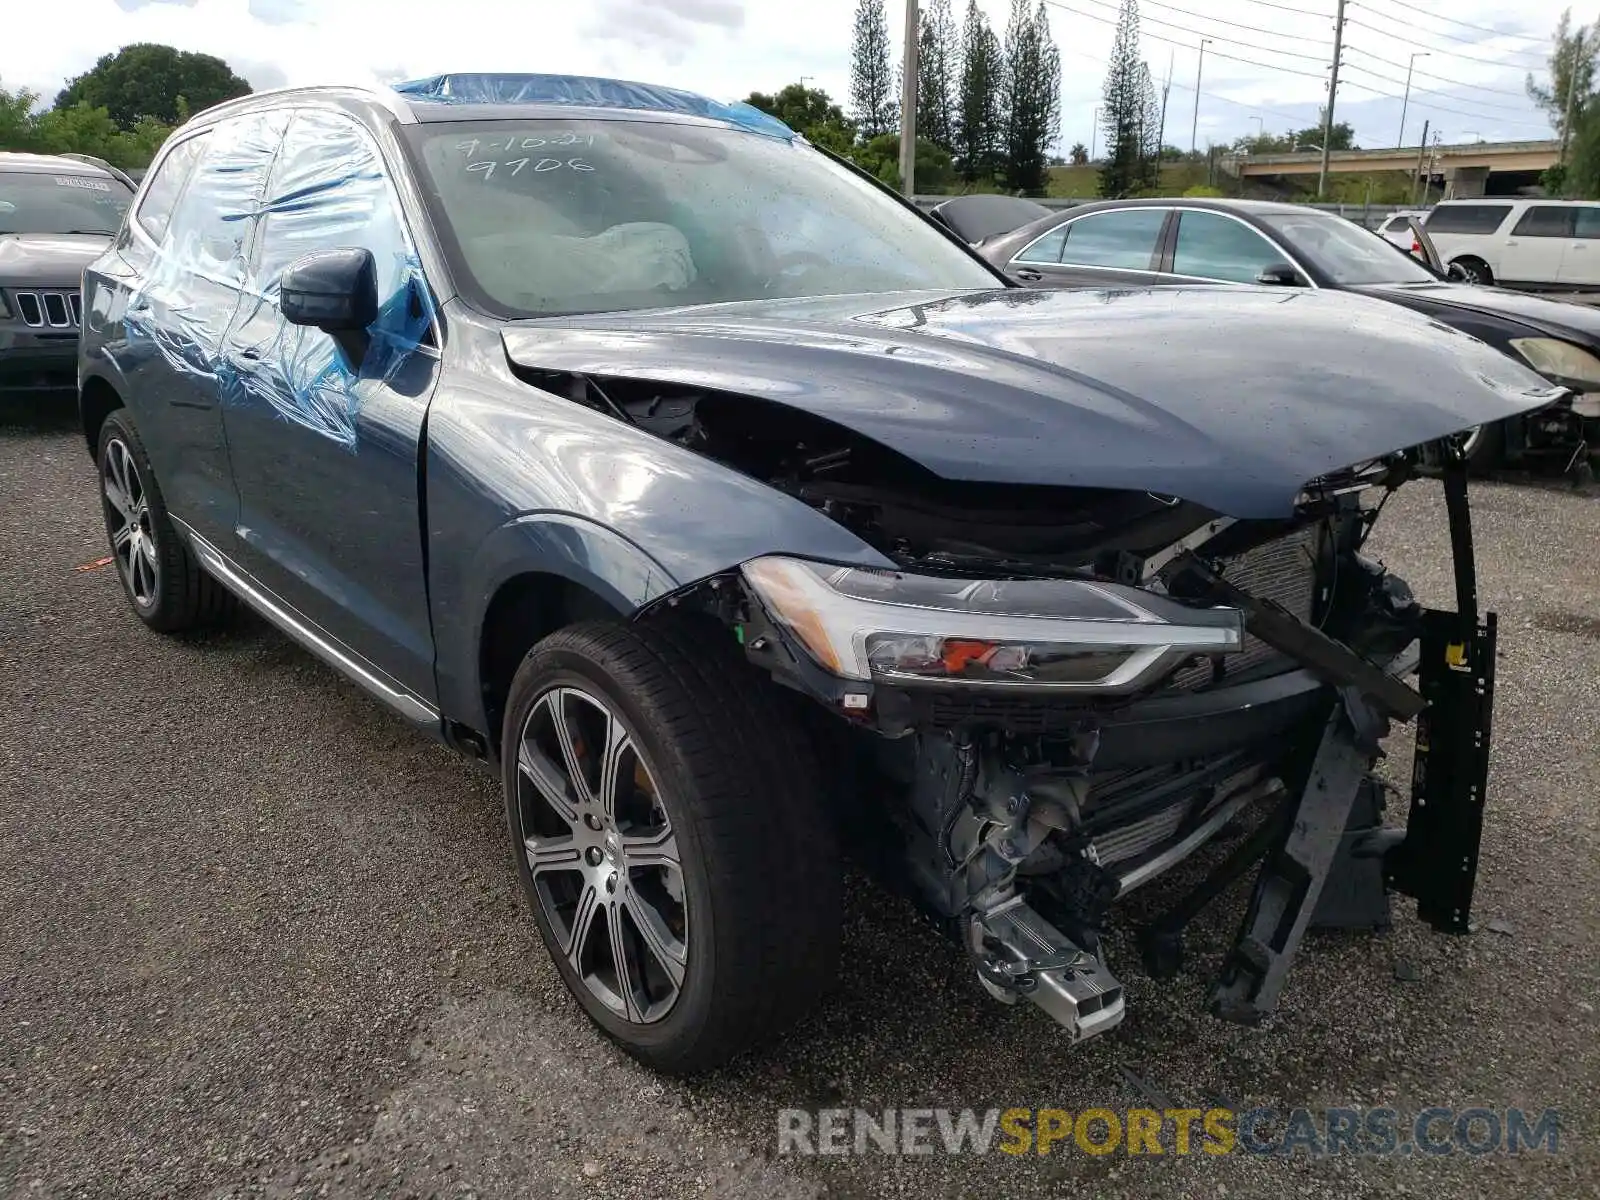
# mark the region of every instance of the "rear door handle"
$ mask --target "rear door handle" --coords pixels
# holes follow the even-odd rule
[[[1018,268],[1013,273],[1016,278],[1023,282],[1032,283],[1042,281],[1043,277],[1043,272],[1029,268]]]

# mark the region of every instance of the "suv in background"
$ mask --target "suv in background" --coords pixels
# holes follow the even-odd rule
[[[128,177],[101,161],[80,157],[0,152],[0,398],[40,395],[75,398],[78,339],[81,320],[80,282],[84,267],[107,247],[133,198],[134,188]]]
[[[1466,281],[1483,284],[1570,290],[1600,289],[1600,203],[1516,198],[1442,201],[1427,216],[1423,225],[1446,265],[1457,267]]]

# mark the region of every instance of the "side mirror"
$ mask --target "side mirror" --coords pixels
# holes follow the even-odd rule
[[[365,248],[342,248],[310,253],[296,260],[284,270],[280,279],[280,306],[284,319],[292,324],[319,328],[330,333],[365,331],[377,317],[376,271],[373,255]]]
[[[1294,287],[1302,286],[1302,279],[1299,272],[1288,263],[1276,263],[1263,268],[1256,277],[1256,283],[1264,285]]]
[[[1459,263],[1451,263],[1446,270],[1446,279],[1450,281],[1466,283],[1472,281],[1465,269]]]

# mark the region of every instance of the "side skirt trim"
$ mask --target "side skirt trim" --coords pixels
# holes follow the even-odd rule
[[[415,725],[437,735],[440,727],[439,710],[364,660],[277,597],[184,522],[173,518],[189,541],[202,567],[244,602],[297,643]]]

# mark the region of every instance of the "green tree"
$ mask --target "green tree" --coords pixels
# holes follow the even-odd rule
[[[1298,151],[1309,151],[1318,150],[1322,147],[1323,132],[1321,120],[1314,126],[1288,134],[1289,148]],[[1335,122],[1329,130],[1329,151],[1351,150],[1359,148],[1355,145],[1353,127],[1347,122]]]
[[[884,0],[859,0],[855,18],[852,54],[850,100],[854,117],[864,138],[869,139],[894,130],[898,120],[898,107],[893,97],[895,83],[891,60],[890,39]]]
[[[1139,53],[1139,18],[1137,0],[1122,0],[1104,86],[1101,116],[1106,152],[1099,180],[1099,195],[1110,198],[1124,197],[1136,190],[1142,181],[1142,150],[1140,130],[1144,114],[1144,84],[1147,73]]]
[[[1074,165],[1086,165],[1089,161],[1089,150],[1082,142],[1075,142],[1071,148],[1069,155],[1070,162]]]
[[[897,189],[900,185],[899,158],[899,132],[892,131],[862,142],[851,154],[852,160],[886,184]],[[955,179],[950,151],[930,140],[919,137],[916,141],[916,179],[918,191],[937,193],[946,189]]]
[[[26,89],[11,92],[0,85],[0,150],[23,150],[32,148],[35,125],[33,111],[38,99],[36,94]]]
[[[848,155],[856,140],[856,126],[825,91],[794,83],[773,94],[752,92],[745,102],[782,120],[815,145],[841,155]]]
[[[1590,100],[1595,94],[1596,59],[1600,52],[1600,27],[1580,26],[1574,30],[1571,25],[1571,9],[1562,13],[1552,37],[1552,46],[1548,61],[1548,82],[1537,81],[1531,72],[1527,74],[1525,86],[1528,96],[1546,112],[1566,151],[1570,138],[1566,122],[1569,102],[1576,126],[1578,116],[1586,111]]]
[[[976,0],[969,0],[962,35],[962,65],[956,109],[955,151],[960,177],[969,184],[995,178],[999,171],[1002,131],[1002,116],[999,98],[1004,68],[1000,45]]]
[[[1028,0],[1013,0],[1005,44],[1003,98],[1005,117],[1005,177],[1009,189],[1031,194],[1043,194],[1047,191],[1050,148],[1059,134],[1061,84],[1059,54],[1050,33],[1047,14],[1043,0],[1031,12]]]
[[[959,48],[950,0],[932,0],[921,15],[918,60],[918,99],[916,128],[918,135],[948,149],[955,145],[955,98],[957,89]]]
[[[248,82],[233,72],[224,61],[211,55],[182,51],[159,44],[138,43],[101,57],[91,70],[72,79],[56,98],[55,109],[72,108],[85,102],[92,108],[104,108],[118,128],[130,130],[145,116],[170,124],[178,122],[185,103],[188,111],[198,111],[229,99],[247,94],[252,90]]]

